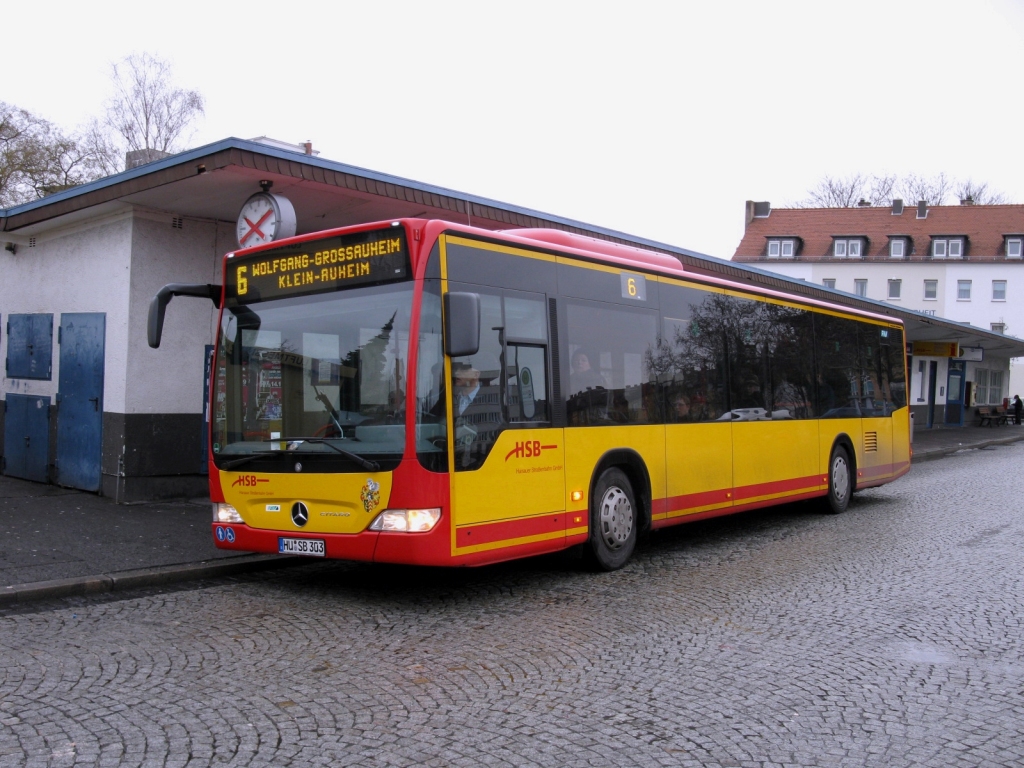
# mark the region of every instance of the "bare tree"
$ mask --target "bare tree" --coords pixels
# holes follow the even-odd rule
[[[965,181],[959,182],[955,188],[955,193],[958,199],[962,201],[970,199],[974,204],[985,205],[1005,204],[1007,200],[1004,194],[994,191],[990,191],[987,183],[975,183],[970,178]]]
[[[808,197],[800,207],[838,208],[854,206],[863,195],[868,186],[868,180],[860,174],[856,174],[844,178],[838,177],[826,176],[808,193]]]
[[[95,153],[75,134],[66,134],[49,122],[22,109],[0,102],[0,207],[9,207],[42,197],[96,178],[102,174]]]
[[[945,205],[953,190],[953,183],[943,172],[934,177],[928,178],[910,174],[900,179],[896,186],[896,196],[912,204],[921,201],[926,201],[932,205]]]
[[[204,98],[199,92],[175,87],[172,81],[172,69],[169,63],[148,53],[131,55],[111,65],[114,95],[106,104],[106,113],[102,124],[94,123],[89,133],[94,146],[104,150],[106,165],[117,168],[123,167],[123,151],[144,150],[155,150],[162,153],[178,151],[180,141],[187,141],[192,135],[194,122],[204,114]]]
[[[937,176],[925,178],[912,173],[902,177],[891,175],[868,175],[856,174],[843,178],[826,176],[808,192],[808,197],[794,207],[853,207],[864,200],[874,206],[887,206],[894,199],[902,199],[911,205],[923,200],[932,205],[948,204],[950,197],[955,195],[959,201],[970,197],[976,204],[998,204],[1008,202],[1003,194],[990,191],[985,183],[978,184],[969,179],[963,182],[956,182],[940,172]]]
[[[892,191],[897,181],[895,176],[867,176],[860,174],[855,174],[845,177],[836,177],[826,176],[808,193],[808,197],[796,207],[818,207],[822,208],[845,207],[853,207],[862,201],[877,205],[886,205],[891,199]]]

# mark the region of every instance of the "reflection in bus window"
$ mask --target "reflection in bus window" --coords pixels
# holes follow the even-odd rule
[[[574,426],[625,423],[637,424],[656,423],[659,417],[654,375],[650,364],[657,345],[657,321],[655,313],[607,304],[601,305],[574,301],[567,304],[568,333],[570,368],[567,408],[568,424]]]

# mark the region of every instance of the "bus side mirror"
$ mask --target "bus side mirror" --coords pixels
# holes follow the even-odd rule
[[[445,353],[452,358],[476,354],[479,350],[481,307],[479,294],[464,292],[450,292],[444,295],[445,335]]]
[[[166,306],[175,295],[190,296],[210,299],[219,309],[221,300],[221,286],[210,284],[168,284],[163,287],[151,301],[149,309],[148,322],[148,342],[150,347],[159,348],[161,338]]]

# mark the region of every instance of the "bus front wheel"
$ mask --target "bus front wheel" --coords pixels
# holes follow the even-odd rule
[[[846,449],[841,446],[836,446],[833,450],[829,464],[828,480],[827,511],[833,514],[839,514],[846,511],[852,494],[853,478],[849,456]]]
[[[626,475],[619,468],[609,468],[602,473],[594,487],[590,507],[590,538],[588,544],[588,553],[591,564],[599,570],[610,571],[619,569],[628,561],[634,550],[637,536],[637,508],[631,484]]]

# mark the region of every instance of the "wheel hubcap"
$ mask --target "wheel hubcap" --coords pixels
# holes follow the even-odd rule
[[[633,518],[632,507],[626,494],[619,487],[612,487],[607,489],[601,501],[600,512],[601,533],[605,543],[611,549],[618,549],[626,542],[630,535],[633,525]]]
[[[832,480],[833,492],[836,498],[840,500],[846,498],[849,490],[850,481],[849,470],[847,463],[842,457],[836,457],[833,464],[832,473]]]

